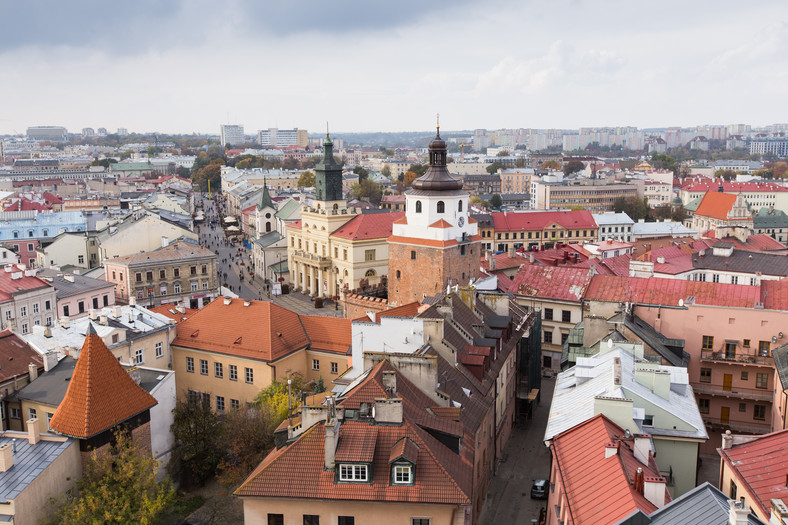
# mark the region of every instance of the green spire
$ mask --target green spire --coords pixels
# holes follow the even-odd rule
[[[257,207],[258,211],[268,207],[275,209],[275,208],[266,183],[264,182],[263,190],[260,201]]]

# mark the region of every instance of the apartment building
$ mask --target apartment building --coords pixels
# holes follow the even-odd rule
[[[89,310],[115,305],[115,289],[114,285],[103,280],[95,279],[78,274],[66,273],[52,269],[37,270],[37,276],[53,285],[56,291],[58,316],[71,317],[78,317],[82,315],[88,315]]]
[[[572,210],[568,211],[500,212],[492,212],[494,227],[491,244],[494,251],[509,251],[510,247],[516,249],[548,249],[564,243],[581,243],[589,241],[595,241],[598,237],[598,227],[591,213],[586,210]]]
[[[258,143],[262,146],[281,147],[296,146],[304,149],[308,144],[308,134],[307,130],[299,129],[287,129],[269,128],[267,129],[258,131]]]
[[[626,213],[604,212],[606,213],[595,213],[591,215],[599,228],[599,241],[616,240],[630,243],[634,241],[634,235],[633,230],[635,223]]]
[[[219,284],[217,275],[216,254],[212,251],[187,240],[179,240],[150,252],[144,252],[111,259],[105,261],[105,280],[115,285],[115,298],[122,302],[129,302],[132,297],[141,304],[152,306],[169,303],[180,303],[191,308],[201,308],[217,296]]]
[[[22,334],[26,334],[33,330],[34,326],[52,325],[57,317],[56,305],[57,307],[56,289],[48,282],[36,276],[36,270],[27,268],[23,265],[7,265],[0,272],[0,315],[3,329],[11,329]]]
[[[635,183],[609,183],[599,180],[580,180],[569,183],[551,182],[534,181],[531,185],[531,209],[549,210],[554,209],[569,209],[582,208],[595,213],[599,212],[612,211],[617,200],[622,199],[636,198],[640,197],[639,185]]]
[[[531,180],[535,172],[533,169],[523,168],[509,168],[499,170],[500,182],[500,193],[505,194],[517,193],[522,194],[529,194],[531,187]]]
[[[227,124],[225,125],[220,125],[220,142],[222,146],[227,146],[228,144],[236,147],[245,144],[244,127],[241,125],[233,125]]]

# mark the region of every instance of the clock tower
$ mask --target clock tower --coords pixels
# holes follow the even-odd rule
[[[331,209],[336,210],[342,208],[346,208],[346,202],[343,198],[342,183],[342,168],[340,164],[336,162],[333,153],[333,143],[327,132],[323,145],[323,159],[314,167],[315,175],[316,205],[318,209]]]
[[[429,167],[426,174],[412,182],[412,188],[406,191],[406,216],[393,223],[392,235],[389,239],[388,305],[393,306],[403,305],[446,290],[449,285],[467,285],[470,280],[478,278],[480,270],[480,240],[477,222],[468,215],[469,193],[462,189],[464,183],[447,172],[447,144],[441,139],[438,126],[436,137],[429,143]]]

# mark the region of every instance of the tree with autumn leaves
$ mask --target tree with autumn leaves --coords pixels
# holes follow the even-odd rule
[[[148,452],[141,450],[135,445],[127,432],[118,430],[114,435],[114,441],[108,453],[99,454],[96,450],[88,457],[82,477],[77,482],[77,495],[73,499],[65,498],[55,503],[56,508],[43,523],[67,525],[106,524],[122,524],[133,523],[143,525],[159,523],[172,512],[176,496],[171,484],[168,480],[156,482],[156,470],[158,463]]]

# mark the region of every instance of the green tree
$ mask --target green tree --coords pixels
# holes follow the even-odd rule
[[[380,204],[382,196],[382,189],[381,185],[368,179],[364,179],[351,187],[351,194],[358,199],[368,200],[372,204],[376,205]]]
[[[297,185],[299,188],[310,187],[315,187],[315,175],[313,171],[304,171],[300,176]]]
[[[490,205],[495,209],[500,209],[502,205],[502,199],[500,195],[496,193],[497,194],[493,194],[490,200]]]
[[[495,156],[500,157],[505,157],[510,155],[510,152],[507,150],[502,150]]]
[[[520,157],[516,159],[515,163],[515,167],[520,168],[526,167],[525,166],[525,159],[521,157]]]
[[[157,462],[147,453],[137,448],[126,431],[116,431],[115,441],[108,454],[92,453],[86,463],[83,475],[77,482],[78,496],[70,501],[66,501],[51,517],[54,522],[64,525],[105,524],[123,524],[132,523],[145,525],[157,523],[164,514],[170,510],[175,500],[175,493],[168,479],[161,484],[155,481]]]
[[[568,162],[564,165],[563,170],[564,174],[568,176],[573,173],[585,170],[585,164],[581,161],[573,160]]]
[[[189,487],[200,486],[214,474],[222,456],[221,422],[208,403],[198,402],[188,402],[180,401],[173,410],[174,418],[171,428],[174,439],[173,452],[168,468],[170,474],[184,486]]]
[[[389,166],[387,164],[386,167],[385,165],[381,171],[381,173],[385,176],[390,177],[391,175],[391,171]]]
[[[112,158],[105,158],[103,159],[95,159],[91,164],[91,166],[100,166],[104,167],[108,169],[110,165],[118,162],[116,159]]]
[[[281,422],[288,417],[288,380],[287,378],[282,381],[275,380],[269,386],[262,390],[255,398],[254,402],[259,405],[266,405],[271,407],[274,411],[277,426]],[[295,400],[300,399],[301,394],[304,390],[304,383],[303,376],[298,373],[294,373],[289,376],[291,383],[290,388],[291,396],[290,401],[293,408],[296,404]]]
[[[617,213],[625,213],[632,219],[636,221],[649,218],[649,208],[647,198],[641,199],[634,197],[625,198],[621,197],[614,201],[614,211]]]
[[[417,173],[409,170],[410,171],[405,172],[405,173],[402,180],[406,186],[410,186],[414,180],[415,180],[421,176]]]
[[[241,483],[262,460],[274,445],[274,431],[283,419],[279,419],[272,406],[265,404],[259,404],[232,410],[226,413],[222,422],[223,430],[223,442],[226,448],[224,457],[218,465],[219,471],[218,479],[226,486],[233,487]]]
[[[495,161],[486,167],[486,171],[491,174],[495,174],[500,169],[504,168],[506,166],[501,162],[499,161]]]
[[[425,164],[412,164],[408,170],[414,173],[415,173],[419,176],[421,176],[425,174],[429,166]]]
[[[147,147],[147,156],[150,158],[152,158],[156,156],[156,146],[152,146],[154,145]]]
[[[723,178],[726,180],[730,180],[734,178],[735,178],[736,173],[732,170],[726,169],[719,169],[715,171],[715,177],[718,177]]]
[[[544,169],[554,170],[558,170],[562,169],[560,163],[555,160],[551,160],[544,162],[540,167]]]
[[[675,172],[677,168],[677,164],[676,159],[666,154],[662,153],[658,153],[653,155],[650,160],[650,164],[657,169],[663,169],[673,171]]]
[[[121,161],[129,158],[132,156],[133,152],[132,150],[126,150],[120,154],[120,157]]]
[[[366,179],[369,175],[369,171],[361,166],[357,166],[353,168],[353,173],[357,174],[359,177],[359,181]]]

